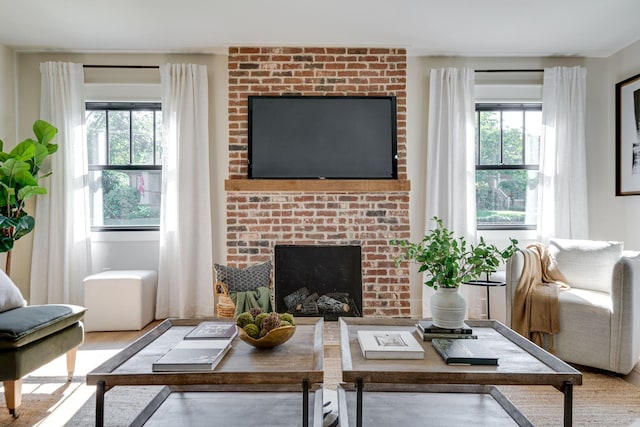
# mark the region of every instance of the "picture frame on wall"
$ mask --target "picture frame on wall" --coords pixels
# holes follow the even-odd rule
[[[616,84],[615,88],[616,92],[616,196],[640,195],[640,73]]]

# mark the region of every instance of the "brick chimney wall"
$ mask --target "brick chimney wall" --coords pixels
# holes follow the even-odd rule
[[[242,267],[272,259],[275,244],[361,245],[362,249],[363,316],[407,316],[411,315],[410,302],[409,272],[406,265],[396,268],[393,259],[398,254],[397,249],[389,245],[389,239],[409,239],[409,191],[404,189],[372,190],[368,183],[363,183],[362,189],[334,190],[330,187],[321,191],[289,188],[252,190],[245,188],[241,191],[227,188],[227,264]],[[371,48],[231,47],[229,51],[228,68],[229,182],[247,179],[248,115],[247,96],[252,95],[313,95],[396,96],[397,106],[398,180],[406,180],[406,49]]]

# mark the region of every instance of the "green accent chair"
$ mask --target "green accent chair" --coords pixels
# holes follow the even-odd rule
[[[18,415],[17,410],[21,403],[21,392],[22,378],[28,374],[60,356],[66,353],[67,361],[68,380],[71,381],[75,367],[75,359],[78,346],[84,341],[84,330],[82,321],[86,308],[74,305],[58,304],[48,304],[19,307],[0,312],[0,381],[3,381],[6,403],[10,413],[16,419]]]

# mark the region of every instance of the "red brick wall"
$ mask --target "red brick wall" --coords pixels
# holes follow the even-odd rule
[[[273,258],[273,247],[277,244],[357,244],[362,246],[363,260],[363,315],[368,316],[410,316],[410,292],[407,266],[396,268],[393,259],[398,252],[388,244],[392,238],[409,238],[409,192],[275,192],[227,192],[227,261],[230,265],[245,266]],[[247,96],[252,95],[395,95],[397,100],[398,178],[406,180],[406,53],[404,49],[353,48],[233,47],[229,50],[228,70],[229,74],[229,179],[247,179],[247,134],[248,118]]]

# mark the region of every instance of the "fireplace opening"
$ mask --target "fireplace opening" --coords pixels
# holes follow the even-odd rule
[[[289,312],[296,316],[313,316],[322,317],[326,320],[336,320],[341,316],[358,317],[362,315],[362,282],[361,247],[349,245],[330,245],[326,246],[310,245],[276,245],[274,250],[275,292],[275,307],[278,312]]]

